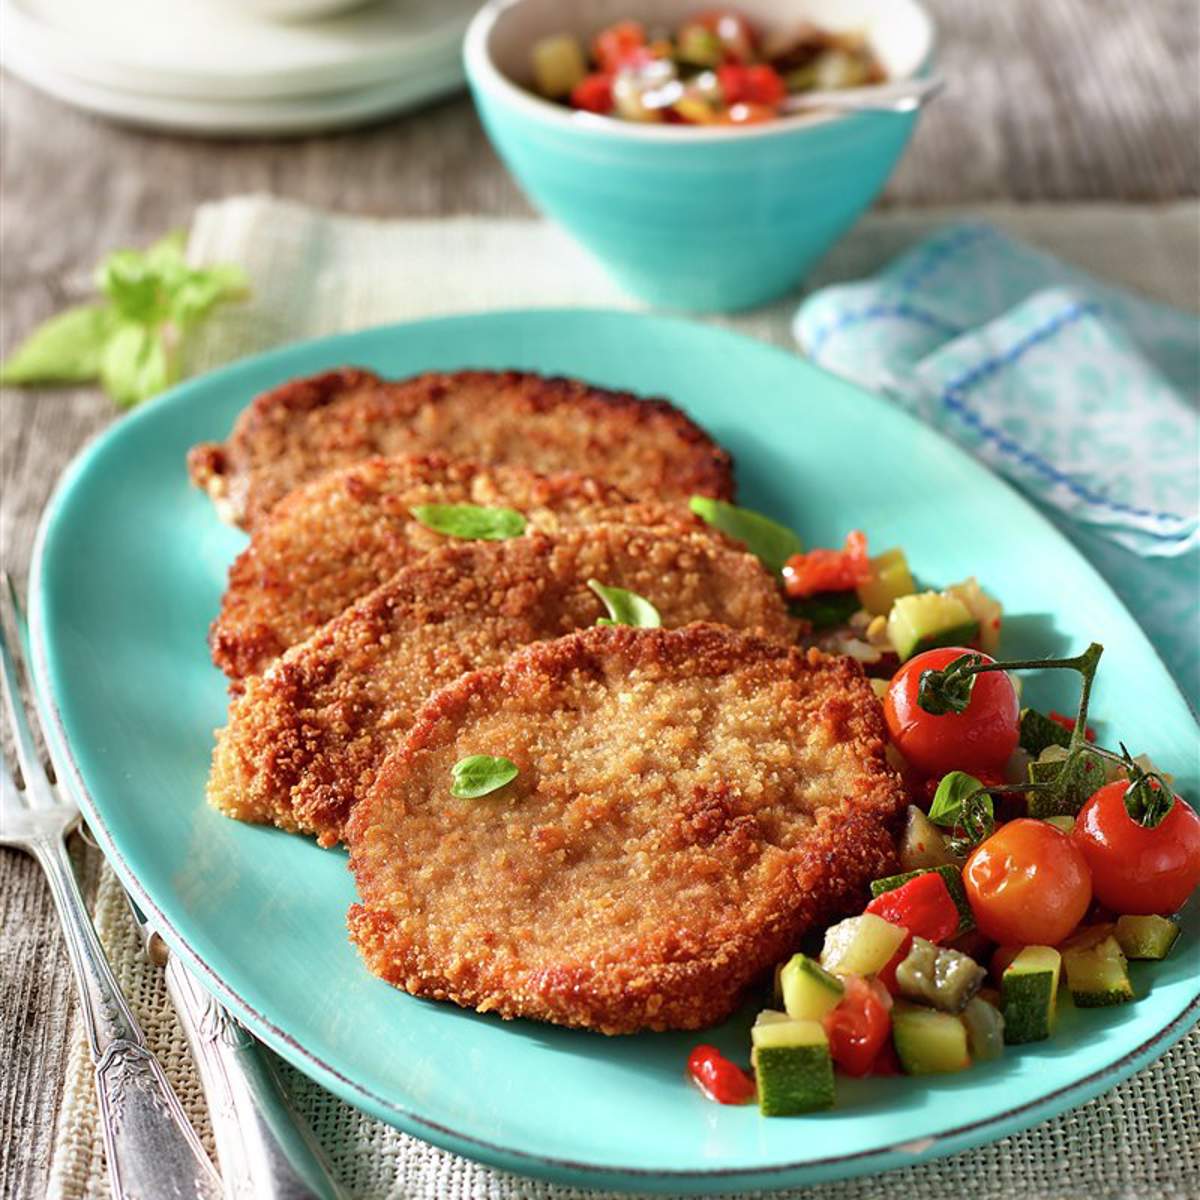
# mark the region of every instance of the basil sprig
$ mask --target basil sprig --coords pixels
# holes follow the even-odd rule
[[[743,543],[748,551],[760,559],[766,568],[777,575],[791,556],[803,552],[803,545],[794,531],[758,512],[705,496],[692,496],[689,501],[690,511],[713,527]]]
[[[94,273],[99,301],[64,310],[35,329],[0,367],[0,384],[22,386],[98,382],[119,406],[130,407],[168,388],[182,376],[187,337],[219,304],[244,298],[248,294],[247,279],[240,267],[225,265],[197,268],[188,265],[185,258],[186,235],[179,230],[143,251],[121,250],[107,256]]]
[[[451,794],[457,798],[466,799],[478,798],[498,790],[516,778],[519,772],[517,766],[504,756],[473,755],[462,759],[455,763],[451,771]]]
[[[409,512],[420,524],[439,534],[460,539],[497,541],[510,539],[522,535],[526,528],[526,519],[519,511],[504,507],[487,507],[470,504],[428,504],[411,507]]]
[[[596,623],[599,627],[620,625],[644,628],[660,628],[662,623],[660,614],[652,603],[637,593],[617,587],[604,585],[595,579],[589,579],[587,586],[603,601],[609,616],[598,618]]]
[[[951,840],[951,849],[956,853],[964,853],[988,837],[995,829],[994,804],[988,788],[977,779],[966,772],[952,770],[940,781],[928,814],[930,820],[940,826],[962,830],[962,836]]]

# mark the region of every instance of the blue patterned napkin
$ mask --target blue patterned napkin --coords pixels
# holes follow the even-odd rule
[[[1089,557],[1141,621],[1196,708],[1200,706],[1200,346],[1200,319],[1109,286],[988,226],[951,226],[905,254],[872,279],[823,289],[805,300],[795,319],[795,334],[805,352],[818,364],[886,394],[947,434],[1023,488]]]

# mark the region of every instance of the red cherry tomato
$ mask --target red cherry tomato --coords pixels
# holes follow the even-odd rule
[[[724,1057],[718,1050],[710,1045],[703,1044],[696,1047],[691,1053],[688,1060],[688,1072],[692,1080],[707,1098],[723,1104],[745,1104],[756,1096],[756,1085],[747,1073]]]
[[[1043,820],[1022,818],[1006,823],[974,850],[963,869],[963,878],[971,908],[981,933],[992,940],[1005,946],[1054,945],[1068,937],[1086,913],[1091,902],[1092,884],[1086,860],[1069,836]]]
[[[755,56],[758,38],[755,29],[746,17],[728,8],[701,12],[688,19],[687,24],[702,26],[716,35],[728,60],[736,62],[747,62]]]
[[[1130,781],[1121,778],[1100,788],[1086,803],[1077,818],[1071,839],[1082,853],[1091,871],[1095,893],[1100,902],[1119,914],[1170,914],[1181,908],[1200,881],[1200,816],[1178,796],[1164,819],[1153,827],[1143,826],[1131,817],[1124,802]]]
[[[603,73],[614,73],[622,66],[639,61],[645,57],[640,53],[646,45],[646,34],[644,26],[640,22],[628,20],[618,22],[606,28],[596,35],[592,43],[592,57]]]
[[[891,1028],[890,1009],[890,996],[878,985],[856,976],[847,978],[844,998],[824,1019],[832,1059],[846,1074],[864,1076],[870,1072],[882,1048],[889,1038]]]
[[[782,77],[770,66],[765,64],[749,66],[730,63],[718,67],[716,72],[723,98],[727,105],[743,104],[768,106],[774,108],[788,93]]]
[[[821,592],[842,591],[852,588],[870,577],[870,568],[865,534],[856,530],[848,534],[842,550],[819,548],[792,556],[783,567],[784,587],[791,598],[805,598]]]
[[[963,713],[931,714],[920,707],[917,700],[921,675],[925,670],[941,668],[963,655],[976,652],[959,647],[931,649],[907,661],[893,677],[883,704],[890,737],[904,758],[923,773],[940,776],[955,769],[975,774],[1001,770],[1019,742],[1019,702],[1012,682],[1004,671],[987,672],[975,676],[972,695]],[[980,655],[986,664],[995,661],[986,655]]]
[[[930,872],[918,876],[901,886],[884,893],[872,900],[864,911],[874,914],[891,923],[907,929],[909,933],[935,943],[945,942],[954,936],[960,922],[959,913],[945,881],[940,874]]]
[[[587,76],[576,85],[571,94],[571,104],[576,108],[599,114],[606,114],[612,111],[614,106],[611,75],[595,73]]]

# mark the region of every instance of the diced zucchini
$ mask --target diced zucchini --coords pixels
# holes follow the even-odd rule
[[[962,1020],[956,1015],[900,1002],[894,1006],[892,1012],[894,1046],[906,1074],[917,1075],[956,1072],[970,1066],[966,1028]]]
[[[1061,947],[1062,962],[1072,999],[1077,1007],[1106,1007],[1128,1002],[1134,998],[1124,955],[1113,932],[1112,924],[1081,929]]]
[[[1053,816],[1076,816],[1087,800],[1106,780],[1106,762],[1096,754],[1085,752],[1068,764],[1068,752],[1059,746],[1050,745],[1029,766],[1030,782],[1047,782],[1057,780],[1064,769],[1070,773],[1065,789],[1059,792],[1030,791],[1027,795],[1027,810],[1030,817],[1047,818]]]
[[[780,978],[784,1004],[788,1016],[794,1019],[820,1020],[839,1003],[845,993],[844,983],[806,955],[797,952],[783,967]]]
[[[863,608],[873,615],[888,615],[896,598],[915,593],[916,587],[903,550],[899,548],[894,548],[870,559],[871,574],[867,581],[857,586],[857,594]]]
[[[759,1025],[789,1022],[792,1018],[785,1012],[772,1009],[764,1009],[756,1015],[755,1025]]]
[[[936,592],[926,592],[899,597],[893,604],[888,617],[887,631],[889,639],[902,662],[915,654],[934,647],[970,644],[978,635],[978,624],[959,598]]]
[[[966,1028],[970,1053],[973,1061],[987,1061],[1002,1057],[1004,1042],[1004,1020],[998,1008],[979,994],[970,1000],[962,1013],[962,1019]]]
[[[945,837],[920,808],[910,804],[907,810],[905,827],[899,847],[899,858],[901,866],[906,872],[953,863],[953,858],[946,845]]]
[[[832,1063],[825,1031],[818,1021],[772,1020],[752,1027],[752,1063],[756,1073],[760,1111],[767,1116],[784,1116],[830,1108],[834,1100],[834,1080]]]
[[[856,974],[867,975],[875,974],[888,963],[907,936],[907,931],[872,913],[865,913],[847,919],[827,929],[820,959],[821,965],[827,971],[840,975]]]
[[[974,576],[947,588],[944,593],[960,600],[979,627],[977,644],[986,653],[994,655],[999,648],[1002,620],[1002,605],[982,590]]]
[[[873,898],[900,887],[921,874],[935,873],[942,877],[959,913],[959,925],[955,933],[956,937],[975,927],[975,922],[962,879],[961,869],[953,862],[941,865],[911,870],[900,874],[879,879],[872,881],[870,885],[871,894]]]
[[[819,593],[803,599],[789,602],[789,611],[792,616],[811,622],[813,630],[825,630],[845,625],[854,613],[860,611],[861,605],[857,592],[851,590]]]
[[[533,43],[531,56],[535,85],[540,94],[551,99],[565,99],[588,72],[582,47],[578,39],[570,35],[561,34],[543,38]]]
[[[1048,1038],[1053,1030],[1056,1018],[1057,992],[1061,968],[1061,956],[1056,949],[1046,946],[1027,946],[1020,950],[1003,972],[1001,979],[1002,1013],[1005,1024],[1005,1041],[1009,1044],[1019,1044]]]
[[[979,990],[986,977],[986,970],[971,957],[947,947],[941,947],[921,937],[914,937],[911,948],[896,970],[896,982],[901,994],[945,1012],[960,1013]]]
[[[1128,959],[1160,960],[1165,958],[1180,935],[1180,925],[1174,920],[1156,915],[1122,915],[1118,919],[1115,926],[1115,938]]]
[[[1067,728],[1033,708],[1023,708],[1020,713],[1019,736],[1019,746],[1035,757],[1039,756],[1048,746],[1056,745],[1065,748],[1070,745],[1071,733]]]

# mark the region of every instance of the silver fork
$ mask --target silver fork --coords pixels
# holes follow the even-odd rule
[[[56,787],[42,765],[19,690],[17,657],[10,649],[4,625],[19,631],[11,582],[5,574],[0,590],[0,655],[3,665],[3,690],[23,785],[18,786],[6,763],[0,757],[0,844],[23,849],[36,859],[45,872],[62,927],[81,1002],[93,1061],[108,1167],[114,1198],[128,1200],[153,1196],[173,1200],[213,1200],[221,1194],[220,1181],[116,983],[85,908],[63,840],[79,821],[79,810]]]

